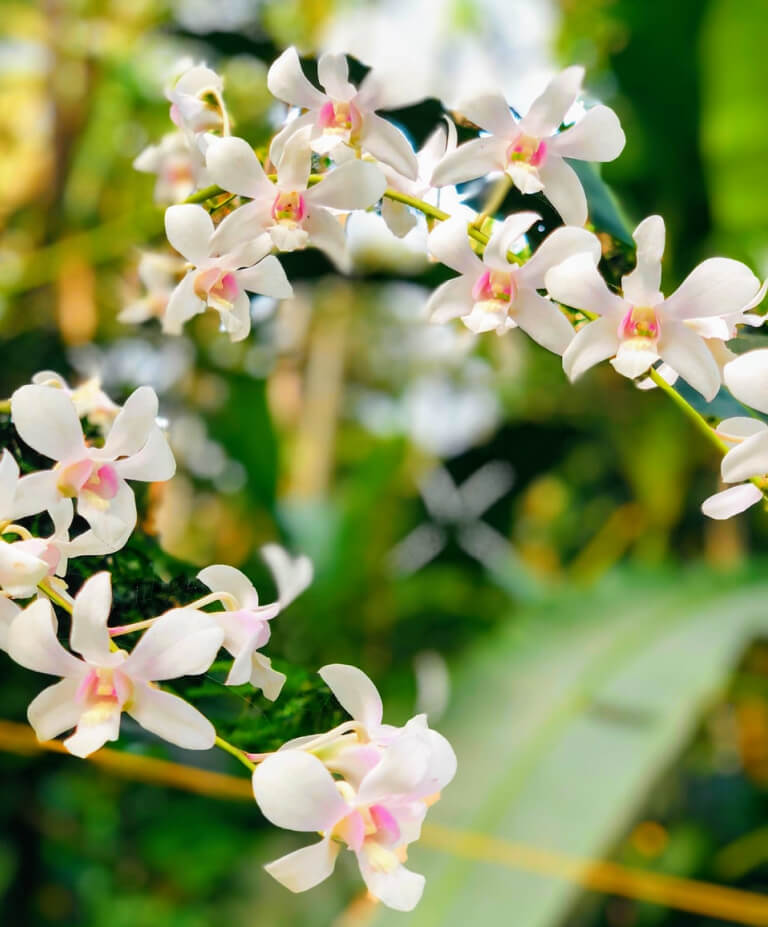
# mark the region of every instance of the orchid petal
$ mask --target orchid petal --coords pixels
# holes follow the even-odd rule
[[[190,608],[178,608],[162,614],[143,635],[131,654],[122,665],[122,670],[131,677],[144,682],[167,680],[189,675],[199,675],[207,671],[215,658],[223,640],[224,632],[213,616]]]
[[[335,866],[336,860],[341,849],[341,844],[326,838],[316,843],[286,855],[266,865],[265,870],[286,888],[295,893],[302,892],[315,887],[331,875]]]
[[[86,520],[96,536],[109,547],[114,547],[119,544],[136,525],[137,515],[135,497],[132,489],[122,478],[118,477],[118,486],[115,496],[108,501],[87,492],[78,497],[78,514]]]
[[[320,760],[313,755],[296,750],[287,750],[267,757],[254,771],[252,781],[254,796],[263,814],[270,822],[279,827],[299,831],[328,831],[351,810],[338,791],[331,775]]]
[[[616,322],[612,317],[604,317],[591,322],[579,330],[563,354],[563,369],[571,381],[575,380],[594,365],[614,355],[618,349],[619,341]]]
[[[517,133],[517,124],[503,95],[494,93],[479,96],[459,104],[455,109],[476,125],[495,136],[507,139]]]
[[[520,131],[538,138],[550,136],[557,130],[580,93],[585,72],[582,66],[572,66],[562,71],[552,79],[543,92],[533,102],[527,113],[520,122]]]
[[[388,121],[372,112],[365,114],[360,134],[360,142],[363,149],[385,164],[390,166],[410,180],[415,180],[418,175],[418,162],[410,143],[402,131]]]
[[[234,597],[240,608],[247,609],[258,607],[259,601],[258,593],[249,579],[240,570],[228,565],[221,564],[206,567],[197,574],[197,579],[205,585],[213,592],[226,592]]]
[[[519,326],[536,342],[552,352],[562,355],[575,336],[573,328],[556,304],[538,294],[535,290],[526,287],[519,290],[512,312],[512,316]]]
[[[170,206],[165,213],[165,225],[166,235],[171,246],[193,265],[198,266],[205,261],[209,254],[210,239],[214,231],[213,222],[208,212],[199,204],[182,204]]]
[[[761,412],[768,413],[768,348],[764,348],[747,352],[737,357],[725,365],[723,369],[723,378],[726,385],[736,399]]]
[[[140,684],[134,687],[133,697],[125,709],[141,726],[165,740],[185,749],[194,750],[207,750],[214,746],[216,733],[210,721],[188,702],[175,695],[145,684]]]
[[[585,229],[573,226],[566,226],[557,229],[545,238],[533,254],[518,272],[519,281],[534,289],[545,288],[545,276],[548,270],[556,266],[575,254],[588,254],[597,266],[602,253],[600,241],[595,235]]]
[[[633,236],[637,246],[636,253],[636,265],[633,271],[622,278],[622,286],[625,299],[636,306],[652,307],[658,304],[663,298],[659,290],[662,270],[661,263],[665,245],[665,225],[661,216],[650,216],[641,222],[634,231]]]
[[[349,102],[356,93],[356,88],[348,81],[348,65],[346,55],[327,52],[320,56],[318,63],[318,80],[325,90],[329,97],[338,102]]]
[[[751,270],[743,263],[727,258],[711,258],[698,265],[686,278],[677,290],[663,304],[666,313],[680,320],[716,316],[724,316],[738,311],[753,298],[760,287],[760,282]]]
[[[461,275],[442,284],[431,295],[426,307],[426,311],[431,322],[436,323],[443,323],[455,318],[467,315],[472,311],[474,281],[470,276]]]
[[[322,181],[307,192],[305,198],[310,203],[341,210],[366,209],[381,199],[387,186],[386,178],[377,165],[358,160],[354,160],[341,165],[326,175]]]
[[[702,503],[701,507],[702,513],[713,519],[722,520],[727,519],[744,511],[762,500],[763,496],[761,490],[751,483],[744,483],[727,489],[711,496]]]
[[[460,183],[482,177],[493,171],[505,169],[507,141],[490,136],[472,140],[461,145],[454,151],[447,153],[434,170],[431,180],[432,185],[438,187]]]
[[[721,463],[721,474],[724,481],[731,483],[749,479],[754,476],[762,476],[768,473],[768,431],[763,431],[748,438],[728,451]]]
[[[588,207],[586,195],[577,174],[564,159],[555,154],[551,154],[538,169],[539,176],[544,186],[544,194],[558,212],[567,225],[583,226],[588,219]]]
[[[115,465],[115,469],[119,476],[126,479],[150,482],[163,482],[172,478],[176,470],[176,465],[174,457],[164,433],[158,426],[153,424],[146,442],[138,452],[127,458],[119,461]]]
[[[340,221],[324,207],[316,207],[311,210],[305,222],[305,228],[309,235],[310,244],[323,251],[342,273],[348,273],[351,268],[351,259],[348,251],[345,230]]]
[[[293,294],[293,290],[286,276],[284,269],[276,257],[272,255],[268,255],[253,266],[236,271],[235,275],[239,286],[245,290],[279,299],[290,298]]]
[[[261,689],[264,696],[271,701],[275,701],[279,695],[287,678],[285,674],[273,669],[269,658],[258,652],[252,655],[252,667],[250,679],[250,683],[254,688]]]
[[[276,544],[268,544],[261,547],[261,555],[271,570],[277,588],[279,601],[282,608],[286,607],[298,597],[312,583],[314,570],[312,560],[304,554],[293,558],[284,548]]]
[[[77,697],[81,682],[79,678],[66,678],[43,690],[30,704],[27,711],[28,719],[39,741],[48,741],[75,727],[79,721],[83,708]]]
[[[519,212],[508,217],[501,223],[496,223],[484,251],[483,262],[488,266],[496,270],[509,271],[510,263],[507,257],[508,252],[512,249],[512,245],[528,232],[531,226],[536,222],[541,220],[541,216],[533,212]]]
[[[61,677],[80,677],[84,671],[84,664],[66,651],[56,637],[58,624],[51,603],[46,599],[38,599],[32,603],[14,619],[8,630],[6,648],[13,661],[33,671]]]
[[[113,460],[119,457],[135,455],[143,448],[153,427],[158,413],[158,399],[154,390],[148,386],[141,386],[132,393],[116,417],[107,437],[103,448],[97,452],[98,459]]]
[[[180,334],[184,323],[205,310],[205,302],[196,295],[194,287],[195,274],[192,270],[180,281],[171,294],[163,316],[162,325],[163,331],[167,334]]]
[[[548,142],[549,150],[560,156],[584,161],[599,162],[611,161],[618,157],[624,148],[626,142],[626,138],[618,117],[612,109],[603,105],[596,105],[587,111],[579,121],[551,138]]]
[[[7,645],[8,631],[11,624],[21,612],[21,608],[8,598],[4,596],[0,596],[0,650],[7,650]]]
[[[58,461],[82,455],[85,448],[81,424],[74,404],[69,395],[60,389],[46,386],[26,385],[16,390],[11,397],[11,416],[13,424],[24,442],[43,455]]]
[[[399,862],[393,869],[383,870],[372,866],[367,862],[364,850],[357,854],[361,874],[371,894],[392,909],[405,912],[413,910],[421,899],[426,881],[424,876],[408,869]]]
[[[322,107],[327,97],[311,84],[304,74],[295,47],[289,47],[275,60],[269,69],[267,77],[267,85],[270,93],[278,99],[291,105],[313,110]]]
[[[72,616],[72,623],[70,641],[71,648],[79,653],[91,664],[101,665],[110,660],[110,636],[107,627],[112,602],[111,577],[110,572],[104,571],[90,577],[83,585],[75,598]]]
[[[442,263],[461,274],[479,277],[485,270],[483,263],[473,251],[469,243],[466,220],[458,218],[453,218],[439,224],[430,234],[428,240],[429,252]]]
[[[344,664],[329,664],[320,669],[318,673],[331,690],[339,703],[354,719],[367,727],[377,727],[382,723],[383,707],[380,695],[374,684],[364,672],[356,667]]]
[[[616,327],[629,308],[627,303],[611,291],[598,271],[590,253],[579,253],[568,258],[563,262],[552,268],[545,275],[545,284],[550,296],[560,302],[573,308],[580,309],[611,319]]]
[[[61,499],[56,483],[56,470],[48,470],[35,472],[21,478],[18,482],[11,515],[14,518],[20,518],[55,508]]]
[[[721,383],[721,376],[719,368],[703,339],[682,322],[666,321],[662,324],[661,337],[658,344],[658,351],[663,360],[667,363],[685,380],[709,401],[713,399],[719,390]]]
[[[216,138],[209,146],[206,153],[206,165],[212,182],[228,192],[253,198],[269,193],[274,190],[272,182],[268,179],[258,158],[252,148],[244,139],[237,137]]]
[[[72,754],[81,758],[85,758],[104,746],[107,741],[118,741],[121,716],[121,709],[116,703],[107,714],[100,714],[94,718],[89,717],[87,713],[80,717],[75,732],[64,741],[65,748]]]

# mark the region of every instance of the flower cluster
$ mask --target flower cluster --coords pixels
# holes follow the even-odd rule
[[[276,600],[262,604],[250,579],[233,565],[215,564],[202,569],[196,578],[211,591],[197,600],[130,624],[109,623],[114,612],[110,571],[94,572],[71,598],[65,578],[72,557],[113,554],[127,542],[138,520],[131,480],[164,481],[172,477],[176,462],[157,419],[158,399],[150,387],[139,387],[120,409],[92,380],[73,391],[59,375],[46,370],[15,392],[8,403],[12,422],[22,442],[55,462],[50,469],[21,474],[18,462],[6,448],[0,459],[0,647],[18,665],[59,679],[32,699],[27,719],[42,742],[69,733],[62,745],[73,755],[84,758],[119,738],[123,712],[154,735],[187,750],[208,750],[218,743],[253,768],[250,756],[221,740],[210,721],[193,705],[161,684],[208,672],[222,649],[231,659],[224,686],[250,685],[274,702],[287,679],[263,652],[270,639],[270,623],[312,583],[313,567],[307,556],[294,557],[274,543],[261,549],[277,588]],[[354,719],[327,733],[288,743],[276,755],[255,755],[254,792],[266,815],[278,825],[326,832],[320,848],[294,854],[266,868],[293,891],[311,887],[327,875],[343,842],[357,853],[364,879],[374,895],[395,908],[410,909],[419,900],[425,879],[402,866],[406,844],[416,839],[429,801],[454,776],[455,758],[449,744],[418,716],[401,729],[383,726],[381,702],[372,682],[353,666],[329,666],[320,673]],[[60,641],[57,607],[70,615],[69,647]],[[130,652],[116,642],[128,634],[139,635]],[[69,536],[76,516],[88,526],[76,536]],[[48,518],[54,533],[39,536],[39,525]],[[304,787],[315,790],[304,798]]]
[[[167,239],[188,263],[179,283],[160,256],[142,258],[142,277],[150,292],[123,313],[126,320],[160,316],[165,332],[178,333],[186,320],[210,307],[220,314],[222,328],[234,341],[247,337],[251,322],[248,292],[286,299],[293,291],[275,254],[310,247],[321,249],[342,273],[352,267],[344,226],[350,212],[377,209],[395,236],[405,236],[417,223],[419,210],[429,220],[428,255],[460,274],[436,289],[425,309],[436,324],[459,318],[475,334],[520,328],[543,347],[562,356],[564,372],[573,380],[604,359],[642,388],[654,387],[658,376],[671,386],[679,376],[709,402],[725,383],[741,398],[727,378],[764,383],[768,366],[761,351],[754,360],[736,360],[726,345],[741,325],[760,325],[763,319],[751,312],[762,300],[766,290],[746,265],[723,257],[704,260],[669,297],[660,290],[665,227],[661,216],[650,216],[635,228],[636,264],[622,279],[620,293],[601,274],[602,242],[588,229],[589,203],[573,161],[613,161],[622,151],[626,140],[617,115],[606,105],[583,106],[584,68],[573,66],[557,74],[522,117],[499,93],[482,93],[453,107],[450,114],[479,129],[477,137],[457,146],[456,128],[447,114],[418,153],[398,126],[376,113],[417,101],[403,96],[403,81],[371,69],[358,87],[350,82],[346,56],[326,53],[318,60],[319,89],[306,78],[295,49],[289,47],[269,68],[268,91],[290,108],[262,163],[246,140],[231,136],[219,76],[203,65],[188,69],[169,92],[172,119],[181,130],[141,156],[139,167],[158,173],[158,197],[176,202],[166,212]],[[484,178],[496,181],[503,196],[512,185],[525,195],[543,193],[564,221],[531,253],[531,229],[542,221],[535,211],[518,212],[504,219],[471,210],[455,185]],[[723,464],[723,481],[740,483],[703,505],[711,517],[727,517],[761,498],[768,465],[758,456],[746,456],[742,443],[756,436],[725,422],[722,440],[732,448]],[[196,160],[183,185],[170,183],[181,142]],[[765,390],[748,390],[755,408],[766,404]],[[208,184],[216,185],[184,204],[179,201]]]

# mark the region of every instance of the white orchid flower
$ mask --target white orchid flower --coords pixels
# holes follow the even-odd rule
[[[229,134],[229,119],[223,99],[223,79],[214,71],[203,64],[190,67],[165,91],[166,98],[171,102],[170,115],[172,121],[189,136],[214,131],[220,131],[225,135]]]
[[[588,211],[586,196],[578,176],[565,159],[603,162],[613,160],[623,151],[625,136],[614,111],[603,105],[594,106],[574,125],[557,131],[581,92],[585,69],[576,65],[566,69],[554,78],[521,119],[516,120],[501,94],[484,94],[456,108],[489,135],[462,144],[455,152],[446,155],[434,172],[433,183],[438,186],[463,182],[484,176],[494,171],[504,171],[523,194],[543,192],[567,224],[582,226],[587,221]]]
[[[721,384],[720,370],[704,339],[687,322],[692,319],[723,318],[738,312],[753,299],[760,289],[760,283],[750,269],[740,262],[723,258],[709,258],[693,270],[673,294],[667,298],[660,292],[661,262],[665,239],[665,227],[661,216],[651,216],[640,223],[633,234],[637,247],[637,262],[634,270],[622,278],[623,297],[611,292],[589,255],[574,255],[547,272],[545,280],[550,296],[564,304],[602,317],[582,327],[563,355],[563,367],[572,381],[596,364],[609,357],[618,373],[631,378],[639,377],[660,358],[708,400],[714,398]]]
[[[308,128],[294,134],[285,145],[277,170],[277,182],[269,180],[251,147],[241,138],[231,137],[214,141],[208,148],[207,159],[210,175],[214,183],[226,190],[252,199],[224,219],[215,232],[213,241],[222,251],[231,251],[244,241],[266,233],[275,247],[282,251],[292,251],[312,245],[322,250],[343,270],[349,270],[350,263],[343,226],[332,210],[348,211],[368,208],[380,199],[386,188],[386,179],[377,165],[356,160],[342,164],[324,176],[323,180],[308,189],[311,165]]]
[[[354,667],[338,664],[324,667],[320,672],[344,707],[355,716],[358,727],[355,736],[342,735],[350,744],[344,746],[333,732],[312,742],[290,744],[263,760],[253,774],[254,795],[264,815],[277,826],[304,832],[319,831],[321,841],[269,863],[265,870],[293,892],[310,889],[330,875],[343,844],[356,855],[363,879],[372,895],[396,910],[411,911],[421,898],[425,878],[402,865],[407,845],[417,839],[429,803],[455,776],[456,757],[445,739],[427,728],[423,719],[414,719],[401,730],[381,724],[381,699],[368,677]],[[355,763],[340,763],[346,752],[357,754]]]
[[[445,155],[455,150],[457,137],[455,124],[446,118],[429,136],[422,147],[416,154],[418,172],[415,179],[410,179],[392,168],[382,164],[382,169],[391,188],[414,198],[422,200],[436,206],[441,205],[452,214],[456,214],[462,207],[454,190],[437,191],[432,182],[432,176],[435,168]],[[419,218],[406,204],[384,197],[381,204],[381,215],[392,233],[401,239],[418,224]]]
[[[584,229],[568,226],[558,229],[548,236],[528,261],[521,265],[510,263],[507,255],[540,217],[537,213],[524,212],[509,216],[504,222],[496,224],[481,260],[469,245],[466,223],[460,220],[449,220],[437,226],[428,239],[430,251],[439,260],[462,275],[439,286],[428,302],[427,309],[433,322],[443,322],[458,317],[475,333],[495,331],[500,335],[518,326],[542,346],[561,355],[573,338],[573,328],[557,305],[536,291],[544,286],[545,272],[571,255],[582,253],[596,266],[601,253],[599,240]]]
[[[257,591],[247,577],[240,571],[228,565],[211,565],[198,573],[197,578],[217,596],[225,607],[224,611],[210,613],[219,623],[224,632],[223,647],[235,658],[225,684],[238,686],[247,683],[262,690],[266,698],[274,701],[278,696],[286,679],[286,675],[273,669],[269,658],[258,652],[268,642],[271,633],[268,621],[275,617],[312,582],[312,562],[305,556],[293,558],[279,545],[267,545],[261,551],[273,572],[278,590],[278,599],[272,603],[261,606]]]
[[[71,397],[61,389],[40,385],[26,385],[17,390],[11,398],[12,421],[23,441],[39,453],[58,462],[53,469],[30,474],[21,478],[16,491],[15,518],[48,509],[50,513],[64,500],[76,500],[78,513],[89,523],[91,531],[77,539],[84,553],[88,545],[94,545],[103,552],[121,547],[135,526],[137,517],[134,493],[126,480],[163,481],[170,479],[175,471],[175,460],[164,435],[156,422],[158,403],[156,393],[149,387],[141,387],[132,393],[115,420],[101,448],[86,443],[76,408]]]
[[[119,322],[130,324],[137,324],[153,318],[163,319],[171,296],[179,281],[186,272],[186,263],[181,259],[169,254],[149,252],[142,252],[137,269],[139,279],[145,290],[145,295],[124,307],[117,316]]]
[[[181,203],[196,190],[206,186],[210,183],[205,166],[205,158],[202,148],[197,139],[191,140],[187,134],[180,131],[165,134],[158,144],[152,144],[143,149],[133,161],[133,168],[137,171],[156,175],[154,194],[155,202],[161,204]]]
[[[165,227],[169,242],[190,264],[191,268],[174,290],[169,300],[163,322],[163,329],[166,333],[179,334],[184,323],[209,307],[219,312],[222,325],[233,342],[246,338],[251,328],[250,303],[246,291],[281,299],[292,296],[293,290],[278,259],[269,254],[271,241],[262,239],[244,242],[231,252],[221,252],[214,240],[214,226],[210,216],[203,207],[193,204],[170,206],[165,213]]]
[[[221,644],[223,633],[211,616],[192,609],[175,609],[164,614],[146,631],[132,653],[111,650],[107,624],[111,603],[110,575],[104,572],[91,577],[76,596],[72,615],[71,648],[82,655],[82,660],[67,652],[57,639],[57,619],[48,599],[37,599],[14,619],[7,633],[7,650],[12,659],[27,669],[63,678],[39,694],[28,707],[28,719],[40,740],[49,740],[75,727],[75,732],[63,743],[70,753],[84,758],[108,742],[118,740],[121,715],[124,710],[146,729],[183,748],[202,750],[212,748],[216,733],[208,720],[185,700],[154,687],[154,682],[203,673],[209,668]]]
[[[318,59],[318,79],[326,92],[322,92],[311,84],[304,74],[295,47],[289,47],[270,67],[267,80],[269,90],[273,95],[288,104],[308,111],[291,122],[273,139],[269,156],[275,164],[280,162],[287,140],[305,126],[311,127],[310,139],[313,150],[321,154],[330,154],[338,161],[349,154],[338,149],[342,146],[367,153],[411,179],[415,179],[418,172],[416,157],[405,135],[391,123],[376,114],[377,108],[391,108],[406,101],[391,99],[384,83],[374,71],[369,72],[358,88],[349,82],[346,55],[326,53]]]
[[[742,512],[763,499],[763,492],[751,480],[756,477],[763,481],[768,474],[768,425],[754,418],[734,417],[720,422],[717,431],[721,438],[730,446],[721,463],[721,475],[723,482],[738,484],[711,496],[702,503],[702,512],[713,519],[726,519]]]

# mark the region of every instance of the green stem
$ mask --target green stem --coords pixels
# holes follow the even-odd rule
[[[710,443],[714,445],[723,456],[729,449],[726,443],[717,435],[715,431],[698,411],[684,399],[682,395],[661,376],[655,368],[651,368],[649,374],[653,382],[664,392],[692,423],[700,433],[704,435]]]
[[[214,744],[234,757],[252,772],[256,769],[256,765],[246,756],[245,752],[236,747],[217,735]]]
[[[4,413],[8,414],[11,410],[11,404],[10,400],[0,400],[0,413]]]

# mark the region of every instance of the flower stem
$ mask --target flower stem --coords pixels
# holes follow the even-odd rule
[[[256,764],[249,759],[245,752],[241,750],[219,736],[216,736],[215,745],[234,757],[252,772],[256,769]]]
[[[697,410],[671,385],[661,376],[655,368],[651,368],[649,374],[651,379],[672,401],[683,413],[696,428],[723,455],[728,451],[728,446]]]
[[[11,410],[11,403],[9,398],[5,400],[0,400],[0,413],[4,413],[8,414]]]

